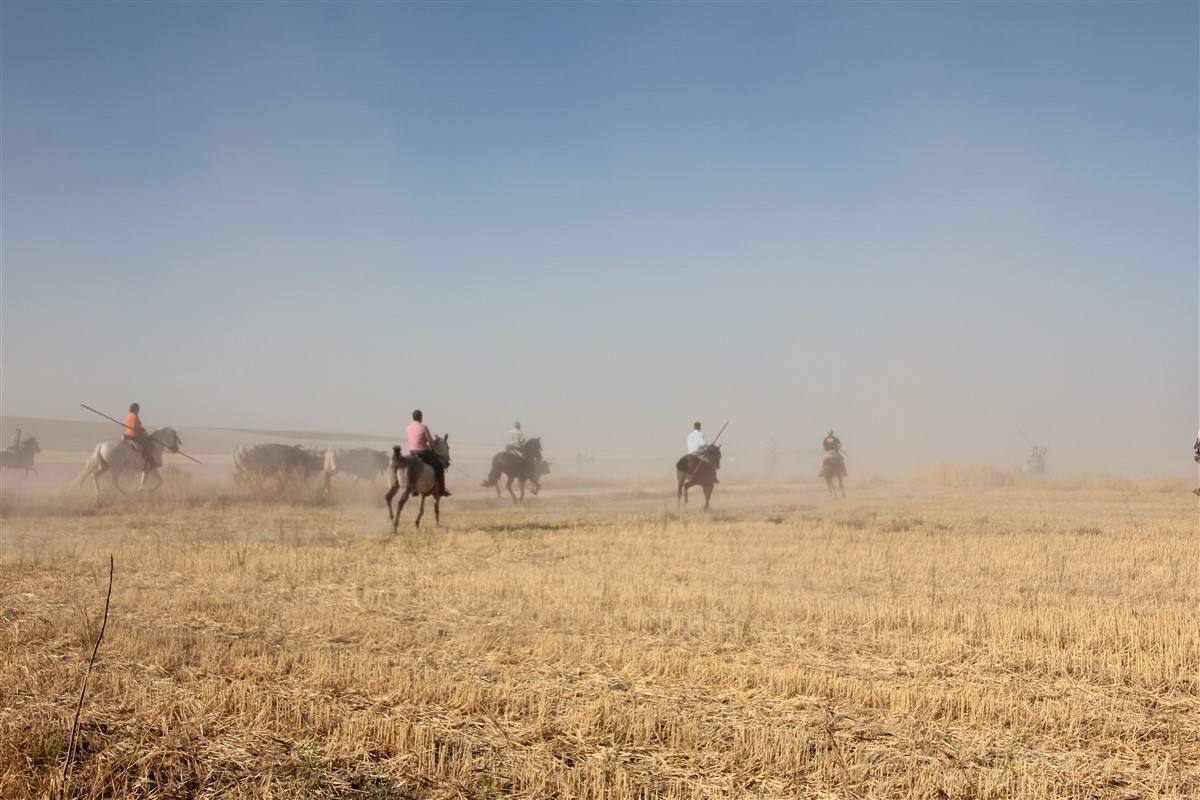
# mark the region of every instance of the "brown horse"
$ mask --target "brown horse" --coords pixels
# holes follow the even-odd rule
[[[0,469],[24,469],[26,477],[30,471],[37,472],[33,465],[34,455],[40,451],[40,447],[35,437],[31,437],[22,440],[0,452]]]
[[[499,481],[501,473],[508,477],[506,487],[515,504],[524,500],[526,482],[531,483],[531,492],[536,496],[540,490],[540,476],[542,472],[542,450],[539,437],[527,440],[517,448],[518,452],[508,449],[495,455],[492,460],[491,470],[486,480],[481,485],[485,487],[495,487],[498,498],[502,496]],[[513,480],[519,480],[520,494],[519,499],[513,490]]]
[[[677,510],[682,502],[686,506],[688,499],[688,489],[695,486],[702,487],[705,499],[704,510],[709,510],[709,502],[720,466],[721,454],[719,445],[710,445],[699,453],[685,455],[676,462],[677,486]]]
[[[415,521],[415,527],[419,527],[424,512],[425,498],[432,495],[434,499],[435,522],[440,523],[440,496],[437,490],[436,474],[432,466],[411,455],[406,457],[401,454],[401,446],[394,446],[388,470],[389,489],[385,498],[394,534],[397,530],[400,514],[410,496],[417,495],[421,498],[419,511]],[[434,438],[433,451],[447,469],[451,465],[448,440],[449,435]],[[392,511],[392,499],[399,490],[401,473],[404,475],[404,492],[399,501],[394,515]]]
[[[844,498],[845,492],[843,480],[847,475],[844,458],[840,452],[835,451],[827,454],[823,461],[820,475],[824,478],[830,495],[836,496],[838,490]],[[837,482],[837,490],[834,486],[835,478]]]

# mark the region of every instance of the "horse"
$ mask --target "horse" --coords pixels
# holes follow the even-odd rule
[[[834,451],[827,454],[823,461],[820,476],[824,478],[830,495],[835,497],[838,491],[845,497],[845,492],[843,479],[848,475],[845,466],[844,456],[839,451]],[[837,488],[835,491],[834,482],[835,478],[837,482]]]
[[[415,527],[419,527],[424,512],[425,498],[432,495],[434,499],[435,521],[440,524],[440,496],[437,492],[436,474],[432,466],[411,455],[407,457],[402,455],[400,445],[395,445],[393,450],[388,469],[389,490],[385,497],[393,534],[397,531],[400,514],[409,497],[415,494],[420,496],[421,500],[419,511],[415,521]],[[433,451],[447,469],[450,465],[449,434],[444,437],[434,437]],[[399,490],[401,470],[404,474],[404,493],[399,500],[394,515],[392,509],[392,499]]]
[[[8,448],[0,452],[0,469],[24,469],[26,478],[30,471],[37,473],[33,465],[34,455],[41,452],[36,437],[30,437],[19,441]]]
[[[681,500],[684,506],[688,501],[688,489],[695,486],[702,487],[705,499],[704,510],[709,510],[709,502],[716,480],[716,473],[720,467],[721,453],[719,445],[710,445],[700,452],[686,455],[676,462],[677,488],[677,509],[679,509]]]
[[[149,490],[153,491],[161,487],[163,481],[158,472],[164,450],[174,453],[178,452],[182,442],[175,430],[166,426],[149,432],[145,445],[146,452],[135,450],[131,442],[125,439],[112,440],[99,443],[86,463],[75,485],[80,487],[89,476],[94,478],[97,497],[100,492],[99,477],[110,470],[112,485],[124,494],[119,481],[120,473],[131,468],[141,468],[140,490],[146,489],[147,476],[153,476],[156,482]],[[154,466],[147,467],[147,461]]]
[[[515,504],[524,501],[526,482],[531,483],[531,492],[536,496],[540,490],[540,483],[542,451],[539,437],[529,439],[517,448],[518,452],[508,449],[495,455],[492,460],[491,470],[487,479],[481,485],[485,487],[495,487],[498,498],[502,496],[499,481],[502,473],[508,477],[506,487]],[[513,480],[520,480],[520,498],[513,491]]]

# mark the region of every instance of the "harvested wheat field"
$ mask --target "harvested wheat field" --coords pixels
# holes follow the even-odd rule
[[[446,502],[443,527],[389,536],[382,508],[307,499],[288,504],[225,492],[208,499],[195,489],[151,498],[92,500],[6,497],[3,511],[0,796],[56,796],[63,788],[64,750],[103,608],[110,551],[116,565],[110,617],[81,716],[81,742],[67,797],[423,798],[462,797],[1162,798],[1200,796],[1200,643],[1197,503],[1179,487],[1120,483],[963,489],[892,483],[835,503],[813,488],[768,491],[722,486],[712,514],[678,514],[662,493],[542,497],[521,508],[477,497]]]

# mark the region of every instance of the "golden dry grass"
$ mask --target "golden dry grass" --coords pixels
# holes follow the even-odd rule
[[[715,514],[677,516],[661,495],[541,498],[522,509],[482,500],[451,499],[443,528],[388,537],[382,509],[342,505],[286,505],[231,493],[209,502],[177,495],[100,504],[9,497],[3,507],[0,663],[0,796],[23,797],[57,793],[65,741],[102,605],[110,550],[117,566],[110,622],[83,715],[83,747],[69,790],[70,797],[519,797],[1107,798],[1200,797],[1200,647],[1197,506],[1192,495],[1125,484],[1114,487],[961,489],[892,485],[834,504],[813,489],[767,493],[718,489]]]

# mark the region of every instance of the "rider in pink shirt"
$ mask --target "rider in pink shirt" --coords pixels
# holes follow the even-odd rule
[[[406,432],[409,448],[414,453],[433,449],[433,437],[428,427],[415,415],[421,412],[415,412],[413,421],[406,428]]]
[[[421,410],[414,410],[412,414],[412,420],[406,428],[406,434],[411,454],[435,469],[436,483],[440,496],[447,497],[452,495],[445,489],[445,465],[437,454],[433,451],[434,438],[428,427],[423,422],[423,416]]]

